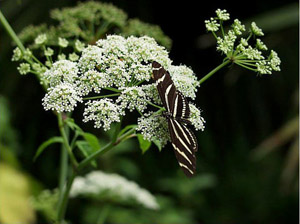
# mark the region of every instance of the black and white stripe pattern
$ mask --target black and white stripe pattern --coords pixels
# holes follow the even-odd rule
[[[187,124],[190,124],[189,118],[190,112],[189,104],[183,94],[177,90],[174,84],[168,71],[167,71],[157,62],[152,62],[153,72],[153,77],[156,82],[157,88],[164,107],[165,107],[166,111],[166,117],[168,121],[168,125],[171,139],[172,145],[174,149],[176,157],[180,166],[184,172],[187,176],[191,176],[195,173],[196,167],[196,162],[195,153],[198,148],[197,141],[194,134],[187,126]]]

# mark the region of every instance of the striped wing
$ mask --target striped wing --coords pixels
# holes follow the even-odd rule
[[[159,94],[160,97],[164,107],[165,107],[168,112],[172,113],[171,108],[172,110],[174,106],[174,102],[176,94],[176,88],[172,80],[170,75],[159,63],[155,62],[152,63],[153,71],[153,77],[156,82],[157,87]]]
[[[187,100],[180,91],[177,90],[175,95],[174,104],[173,102],[171,109],[170,107],[170,112],[171,112],[173,117],[179,119],[188,121],[190,114],[190,110],[189,105]]]
[[[189,104],[186,99],[181,92],[177,90],[173,82],[169,73],[157,62],[152,62],[153,72],[153,77],[156,82],[158,91],[163,104],[167,111],[172,116],[168,120],[169,131],[170,133],[172,145],[174,149],[177,160],[180,166],[184,172],[187,176],[192,176],[196,169],[196,162],[195,153],[198,147],[197,145],[197,141],[193,132],[185,125],[190,123],[188,119],[190,114]]]
[[[186,175],[190,177],[195,173],[196,169],[196,160],[195,153],[197,150],[197,141],[193,133],[186,125],[182,124],[176,120],[171,118],[168,121],[169,130],[171,138],[172,145],[174,149],[176,157],[180,167],[184,170],[183,171]]]

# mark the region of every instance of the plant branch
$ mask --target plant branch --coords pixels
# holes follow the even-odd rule
[[[67,183],[62,199],[59,203],[58,206],[58,214],[57,219],[58,223],[61,223],[63,221],[65,214],[68,200],[70,191],[71,188],[74,180],[76,176],[76,172],[73,171]]]
[[[20,40],[17,36],[16,34],[0,10],[0,20],[5,29],[10,36],[16,44],[19,47],[23,54],[24,54],[25,50],[25,48],[21,41]]]
[[[232,61],[228,60],[225,60],[225,61],[210,72],[202,78],[200,79],[199,83],[201,84],[207,80],[208,79],[219,70],[230,63]]]
[[[76,169],[78,165],[78,163],[75,157],[69,144],[68,138],[64,128],[64,123],[62,118],[62,114],[61,113],[57,115],[58,117],[58,124],[61,136],[62,136],[64,145],[66,148],[70,157],[70,159],[74,169]]]
[[[89,97],[83,98],[83,100],[89,100],[98,99],[105,98],[109,97],[118,96],[121,94],[119,93],[114,93],[116,94],[111,94],[99,96]]]

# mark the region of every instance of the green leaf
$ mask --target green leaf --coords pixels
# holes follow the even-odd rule
[[[76,140],[76,145],[81,152],[85,158],[92,154],[95,150],[92,147],[89,142],[82,140],[78,140],[77,142]],[[97,166],[96,160],[93,160],[91,163],[92,166],[96,168]]]
[[[161,152],[162,148],[161,142],[157,139],[154,139],[152,142],[156,145],[160,152]]]
[[[139,142],[140,149],[141,149],[143,154],[150,148],[151,144],[151,142],[147,140],[144,139],[143,136],[144,135],[138,134],[137,133],[137,137]]]
[[[65,122],[72,130],[76,130],[81,134],[83,134],[84,133],[82,129],[75,123],[74,119],[70,118],[69,118],[65,120]]]
[[[51,138],[41,144],[37,150],[37,151],[35,155],[33,160],[35,161],[40,154],[49,146],[52,144],[57,143],[62,143],[63,141],[62,137],[55,136]]]
[[[90,133],[84,132],[83,135],[84,139],[88,142],[91,147],[92,147],[93,151],[95,151],[99,150],[101,146],[100,145],[97,137],[94,135]]]

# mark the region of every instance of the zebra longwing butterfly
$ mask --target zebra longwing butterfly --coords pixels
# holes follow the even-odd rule
[[[191,122],[187,119],[189,119],[190,113],[190,109],[187,100],[180,91],[177,90],[174,84],[168,71],[165,70],[159,63],[154,61],[152,64],[153,72],[153,77],[156,82],[158,92],[164,107],[166,108],[165,116],[167,120],[172,145],[174,149],[177,160],[180,166],[185,174],[190,177],[195,173],[196,167],[196,160],[195,153],[198,149],[197,140],[194,134],[187,126]]]

